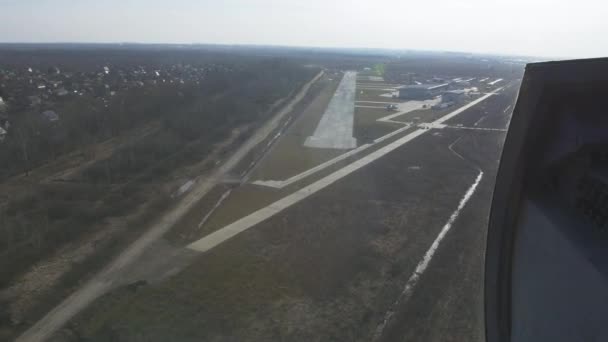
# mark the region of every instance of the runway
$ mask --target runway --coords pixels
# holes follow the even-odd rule
[[[306,139],[305,146],[313,148],[340,149],[351,149],[357,147],[357,142],[353,135],[354,107],[357,72],[351,71],[347,71],[344,75],[329,105],[319,123],[313,135]]]

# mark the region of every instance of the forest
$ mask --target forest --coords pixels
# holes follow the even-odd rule
[[[195,82],[149,83],[139,87],[126,87],[112,96],[96,95],[72,96],[52,102],[52,108],[59,116],[58,120],[50,121],[42,115],[40,107],[9,105],[5,116],[10,123],[6,139],[0,143],[0,188],[0,286],[6,286],[23,270],[85,234],[105,229],[108,219],[132,214],[145,203],[147,212],[156,213],[170,204],[166,187],[175,171],[204,160],[216,144],[226,140],[238,128],[237,145],[270,117],[278,101],[287,98],[318,72],[319,68],[305,67],[284,58],[270,57],[232,56],[221,54],[208,55],[200,51],[133,51],[113,50],[65,52],[45,49],[38,52],[13,50],[0,56],[0,71],[8,71],[34,67],[41,70],[60,68],[64,74],[69,71],[92,75],[102,66],[109,65],[127,75],[134,68],[167,70],[168,75],[197,67],[205,70],[204,76]],[[128,230],[143,229],[147,213],[127,222]],[[2,88],[4,94],[15,90]]]

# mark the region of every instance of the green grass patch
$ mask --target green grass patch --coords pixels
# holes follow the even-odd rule
[[[386,65],[382,63],[380,63],[375,65],[374,65],[373,69],[377,76],[379,76],[383,77],[385,74]]]

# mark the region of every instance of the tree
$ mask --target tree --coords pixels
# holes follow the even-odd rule
[[[29,151],[30,143],[30,137],[26,130],[22,127],[15,127],[15,136],[17,140],[21,153],[22,160],[25,168],[26,175],[29,176],[30,164],[30,155]]]

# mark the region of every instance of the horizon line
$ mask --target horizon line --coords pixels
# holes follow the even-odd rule
[[[530,59],[565,59],[574,59],[569,57],[545,56],[536,56],[521,54],[502,53],[492,52],[479,52],[433,49],[399,48],[365,47],[349,47],[327,46],[299,45],[271,44],[241,43],[221,43],[185,42],[177,43],[179,42],[148,42],[126,41],[122,42],[68,41],[56,41],[50,42],[28,41],[15,42],[7,41],[0,41],[0,45],[59,45],[63,44],[68,45],[144,45],[155,46],[153,45],[180,46],[206,46],[229,47],[252,47],[265,48],[263,47],[294,49],[309,49],[332,50],[363,50],[374,51],[397,52],[405,53],[410,52],[444,54],[464,54],[484,56],[505,57],[514,57]]]

